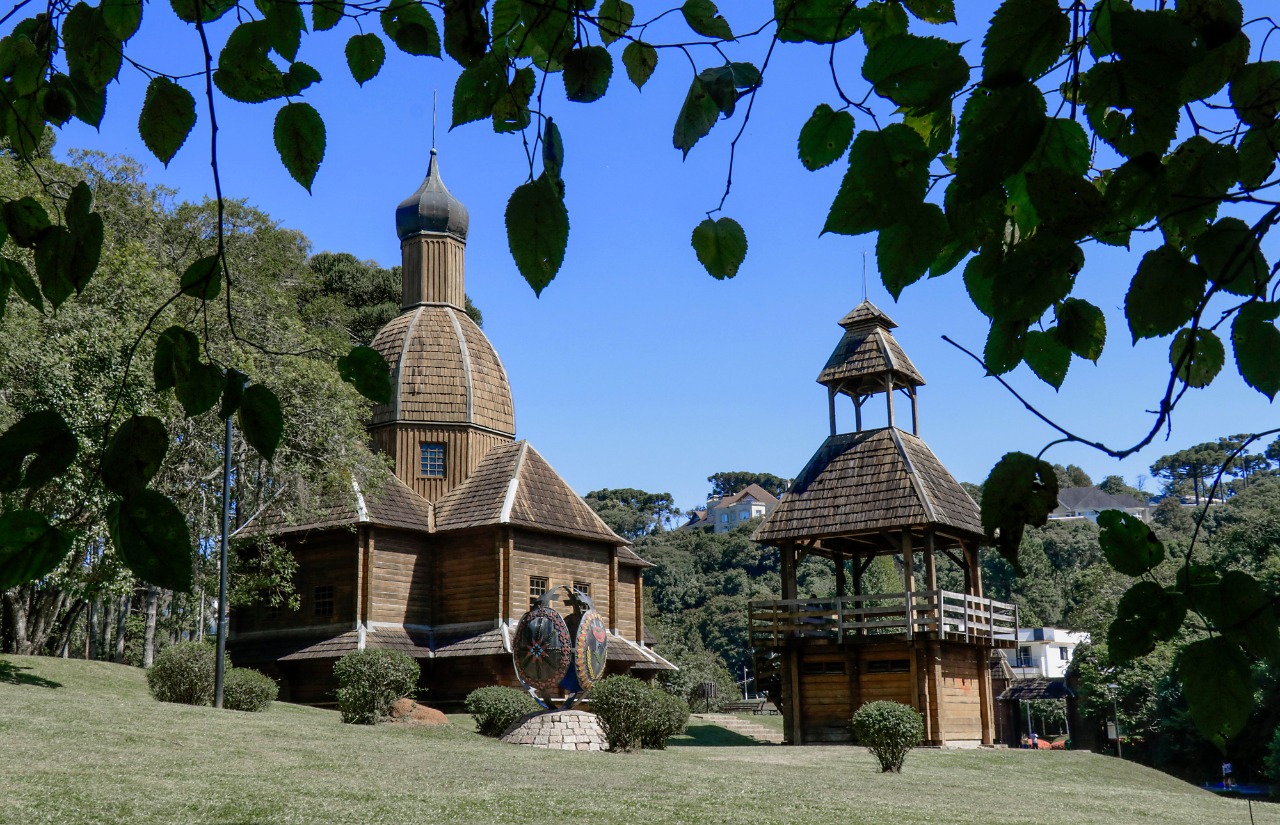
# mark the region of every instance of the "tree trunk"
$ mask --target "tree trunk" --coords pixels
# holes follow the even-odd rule
[[[155,587],[149,585],[146,592],[145,603],[145,618],[143,648],[143,668],[150,668],[154,662],[155,650],[155,637],[157,614],[158,593]]]
[[[22,656],[26,653],[27,639],[27,617],[25,601],[20,594],[20,587],[5,591],[3,598],[3,606],[5,614],[5,623],[8,629],[8,635],[5,641],[5,650]]]
[[[130,610],[131,593],[127,593],[120,596],[116,626],[115,654],[114,661],[123,664],[125,659],[125,652],[127,621]]]

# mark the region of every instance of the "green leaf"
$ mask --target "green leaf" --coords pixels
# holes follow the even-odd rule
[[[956,23],[954,0],[902,0],[903,6],[919,19],[927,23],[933,24]]]
[[[992,296],[992,291],[995,275],[1002,262],[999,252],[987,247],[973,257],[966,266],[963,276],[966,288],[976,308],[989,318],[994,319],[996,312]],[[1018,357],[1014,359],[1012,365],[1002,372],[1008,371],[1021,360],[1021,348]]]
[[[1089,170],[1091,157],[1089,139],[1081,125],[1074,120],[1054,117],[1046,119],[1039,143],[1028,163],[1029,167],[1036,170],[1051,168],[1079,177],[1086,175]]]
[[[681,149],[686,158],[692,147],[711,130],[721,114],[721,109],[713,97],[711,86],[704,78],[703,74],[694,77],[679,114],[674,128],[673,143],[676,148]]]
[[[687,23],[692,30],[701,36],[722,40],[734,40],[730,26],[724,17],[720,15],[716,6],[711,0],[687,0],[680,9]]]
[[[1044,97],[1034,85],[1028,82],[987,92],[980,88],[972,93],[963,110],[958,130],[956,178],[951,185],[966,200],[974,200],[996,186],[1026,163],[1039,144],[1046,125]]]
[[[605,93],[612,75],[613,67],[612,58],[603,46],[587,46],[571,50],[564,58],[563,79],[568,100],[579,102],[592,102],[602,97]]]
[[[128,568],[142,580],[159,587],[185,593],[192,588],[192,544],[186,519],[170,499],[154,490],[143,490],[135,495],[110,505],[107,512],[109,534],[117,553]]]
[[[543,174],[533,181],[517,187],[508,202],[505,214],[509,248],[521,274],[538,295],[553,280],[563,261],[569,232],[568,214],[558,189],[547,175]]]
[[[1193,642],[1182,649],[1178,662],[1178,671],[1191,718],[1202,735],[1225,752],[1227,743],[1244,729],[1253,710],[1255,686],[1249,662],[1236,643],[1222,636]]]
[[[997,269],[992,284],[992,302],[997,318],[1030,322],[1035,322],[1052,306],[1070,293],[1076,273],[1082,268],[1084,260],[1081,249],[1069,240],[1041,231],[1013,246]]]
[[[626,0],[605,0],[602,5],[597,19],[597,23],[601,38],[605,45],[609,45],[623,37],[630,30],[634,17],[634,7]]]
[[[43,312],[44,305],[42,293],[29,272],[22,263],[5,258],[0,257],[0,271],[7,277],[13,288],[26,303],[38,311]]]
[[[691,242],[699,260],[710,275],[721,280],[735,276],[746,255],[748,246],[745,232],[737,221],[727,217],[723,217],[717,220],[705,219],[695,228],[692,234]]]
[[[157,77],[152,79],[148,86],[138,125],[139,134],[150,151],[167,166],[190,133],[196,122],[195,99],[186,89],[164,77]]]
[[[902,107],[910,109],[931,109],[946,102],[967,83],[969,76],[968,63],[959,55],[960,45],[942,39],[906,34],[888,38],[869,49],[862,68],[863,77],[871,83],[876,93]]]
[[[1167,161],[1164,179],[1165,189],[1160,193],[1165,202],[1160,211],[1160,226],[1167,240],[1176,245],[1187,245],[1207,229],[1207,224],[1216,216],[1222,196],[1233,186],[1238,177],[1238,165],[1234,150],[1229,146],[1214,144],[1201,135],[1191,137],[1178,147]]]
[[[1106,325],[1105,318],[1101,310],[1089,302],[1074,298],[1069,298],[1057,305],[1056,312],[1057,325],[1055,334],[1060,342],[1075,355],[1090,361],[1096,362],[1103,350],[1106,338]]]
[[[853,138],[854,118],[848,111],[835,111],[826,103],[818,105],[801,130],[799,137],[799,157],[804,166],[811,171],[823,168],[841,157],[848,149]]]
[[[1141,581],[1130,587],[1119,600],[1116,617],[1110,625],[1107,639],[1109,656],[1113,664],[1124,664],[1152,652],[1158,642],[1171,640],[1182,627],[1187,611],[1185,601],[1177,594],[1172,594],[1152,581]]]
[[[1005,0],[993,16],[983,41],[983,84],[991,88],[1038,78],[1058,62],[1070,36],[1071,27],[1070,18],[1055,0]]]
[[[284,60],[291,61],[296,59],[301,40],[301,34],[306,28],[301,5],[293,0],[254,0],[255,4],[263,14],[263,21],[266,25],[272,47]]]
[[[1250,126],[1263,127],[1270,125],[1280,113],[1280,61],[1260,61],[1245,65],[1238,70],[1231,81],[1229,93],[1232,105],[1242,121]]]
[[[78,2],[66,15],[62,23],[62,37],[69,74],[94,88],[103,88],[116,78],[122,65],[122,53],[123,45],[108,27],[99,8],[92,7],[83,2]]]
[[[0,492],[12,492],[24,488],[33,490],[46,484],[69,469],[78,453],[78,440],[60,414],[52,410],[38,410],[26,414],[0,436]],[[29,456],[31,461],[23,467]]]
[[[917,133],[904,124],[892,124],[878,131],[863,130],[855,137],[849,156],[849,166],[823,228],[823,232],[856,235],[888,227],[901,221],[923,201],[928,182],[928,167],[932,156]]]
[[[542,154],[544,172],[553,183],[561,185],[561,176],[564,159],[564,148],[559,129],[555,124],[552,118],[548,117],[543,131]]]
[[[75,111],[74,116],[79,120],[97,129],[100,125],[105,113],[106,97],[106,88],[95,88],[84,82],[71,77],[70,86],[75,99]]]
[[[322,78],[317,69],[301,61],[291,64],[289,69],[284,75],[282,80],[283,88],[283,93],[286,97],[295,96],[313,84],[319,82]]]
[[[452,128],[466,123],[488,118],[493,114],[494,108],[507,87],[505,64],[493,53],[461,72],[455,85],[452,110]]]
[[[284,165],[294,179],[310,192],[312,184],[324,157],[326,141],[325,126],[318,112],[307,103],[295,102],[286,105],[279,110],[275,119],[274,134],[275,146]]]
[[[263,102],[284,96],[284,75],[268,56],[273,44],[273,31],[265,21],[251,21],[239,24],[232,31],[219,55],[218,66],[213,78],[215,85],[230,99],[247,103]]]
[[[1148,155],[1129,160],[1117,169],[1107,180],[1104,195],[1104,205],[1108,218],[1096,233],[1100,241],[1115,245],[1128,245],[1130,232],[1142,226],[1155,217],[1159,209],[1159,200],[1163,185],[1164,167],[1157,159]]]
[[[244,390],[239,409],[239,424],[246,441],[267,461],[271,461],[282,438],[284,429],[284,421],[280,403],[274,392],[261,384],[253,384]]]
[[[336,27],[343,17],[345,5],[343,0],[312,0],[312,28],[314,32],[326,31]]]
[[[72,536],[60,528],[51,525],[43,514],[29,510],[14,510],[0,515],[0,592],[15,587],[39,580],[54,571],[71,550]]]
[[[1250,50],[1249,38],[1238,30],[1225,42],[1211,48],[1189,67],[1181,80],[1179,91],[1181,99],[1188,102],[1213,97],[1232,79],[1247,62]],[[1179,12],[1185,6],[1179,5]]]
[[[187,417],[194,417],[209,411],[219,400],[222,390],[224,378],[221,370],[209,363],[197,362],[190,366],[189,371],[184,375],[180,376],[175,388],[175,394],[182,406]]]
[[[1217,586],[1217,597],[1203,600],[1203,604],[1197,605],[1213,623],[1217,631],[1239,644],[1250,654],[1274,663],[1280,662],[1280,627],[1275,610],[1267,593],[1255,578],[1240,570],[1231,570],[1223,574]]]
[[[925,143],[931,154],[939,154],[949,151],[954,140],[956,128],[956,119],[949,99],[932,110],[912,110],[904,113],[903,123],[917,132]]]
[[[156,417],[135,415],[123,422],[109,441],[102,460],[102,480],[107,489],[119,495],[127,497],[142,491],[160,469],[169,445],[169,436],[163,423]]]
[[[778,24],[777,37],[784,42],[807,42],[827,44],[839,42],[849,37],[858,30],[860,19],[859,9],[849,0],[774,0],[774,16]]]
[[[1250,302],[1241,307],[1232,325],[1232,337],[1233,349],[1238,368],[1246,383],[1266,395],[1272,401],[1280,390],[1280,332],[1274,323],[1280,312],[1280,302]]]
[[[498,42],[518,29],[521,25],[522,0],[495,0],[490,15],[492,41],[496,47]]]
[[[337,359],[337,367],[343,381],[352,384],[363,397],[378,404],[390,404],[393,399],[394,388],[389,367],[386,361],[379,352],[367,346],[356,346],[347,354]]]
[[[654,71],[658,61],[658,52],[650,45],[638,40],[630,43],[624,48],[622,57],[629,79],[638,89],[642,89]]]
[[[52,225],[44,207],[32,197],[26,196],[19,199],[4,201],[2,205],[3,221],[12,240],[19,246],[27,248],[34,248],[41,234]]]
[[[1039,220],[1041,230],[1049,232],[1066,239],[1077,240],[1091,234],[1106,217],[1103,196],[1089,179],[1052,167],[1047,167],[1026,175],[1027,195]]]
[[[1098,514],[1099,543],[1107,561],[1116,571],[1129,576],[1138,577],[1150,571],[1160,564],[1165,558],[1165,548],[1148,525],[1138,517],[1119,510],[1105,510]]]
[[[522,67],[515,72],[513,79],[499,95],[494,105],[492,114],[494,131],[499,133],[521,131],[531,123],[531,114],[529,110],[529,103],[535,89],[536,79],[534,71],[531,67]]]
[[[1114,15],[1133,10],[1129,0],[1101,0],[1095,4],[1090,13],[1087,43],[1093,57],[1099,60],[1113,53],[1112,19]]]
[[[153,366],[153,375],[156,391],[161,392],[176,386],[180,375],[185,375],[199,359],[199,342],[195,335],[181,326],[175,325],[163,331],[157,338]]]
[[[142,0],[102,0],[100,7],[103,23],[108,31],[117,39],[121,41],[128,41],[137,31],[140,25],[143,13]]]
[[[1280,153],[1280,124],[1274,124],[1265,128],[1252,128],[1247,131],[1238,146],[1239,170],[1239,180],[1243,187],[1252,189],[1261,186],[1270,176],[1275,168],[1277,157]]]
[[[899,2],[881,2],[877,1],[868,3],[858,11],[858,25],[867,48],[872,48],[885,39],[906,33],[908,28],[907,14]]]
[[[204,300],[212,300],[217,297],[221,290],[222,280],[222,273],[219,259],[217,255],[211,255],[199,259],[191,264],[181,277],[180,288],[183,294]]]
[[[921,203],[905,211],[900,221],[882,229],[878,235],[876,247],[877,262],[883,284],[896,301],[904,288],[924,276],[948,239],[949,227],[941,208],[931,203]]]
[[[1189,329],[1184,329],[1179,331],[1171,343],[1169,360],[1171,365],[1177,368],[1177,377],[1189,386],[1200,388],[1208,386],[1220,371],[1225,361],[1225,351],[1223,345],[1216,335],[1210,330],[1198,329],[1194,333]]]
[[[1243,221],[1237,218],[1224,218],[1218,221],[1196,240],[1194,246],[1196,257],[1211,281],[1227,292],[1247,297],[1263,297],[1271,275],[1259,246],[1257,234]]]
[[[1185,260],[1176,248],[1167,244],[1143,255],[1125,300],[1125,312],[1134,341],[1173,333],[1191,320],[1204,297],[1207,280],[1203,267]]]
[[[225,373],[220,407],[218,415],[220,419],[224,421],[236,412],[240,407],[248,380],[248,376],[233,368],[228,368]]]
[[[201,22],[207,23],[217,20],[235,5],[235,0],[170,0],[170,4],[179,18],[186,23],[195,23],[199,18]]]
[[[447,0],[444,4],[444,46],[446,53],[462,66],[470,66],[485,56],[489,43],[489,32],[488,25],[482,13],[485,5],[485,0]]]
[[[524,44],[526,56],[535,56],[534,52],[541,51],[543,61],[559,62],[575,44],[573,5],[572,0],[522,0],[520,4],[522,21],[526,31],[528,43]]]
[[[75,288],[72,278],[72,265],[74,254],[75,241],[69,230],[61,226],[51,226],[42,232],[35,246],[35,265],[42,292],[51,305],[56,309],[68,298]]]
[[[381,13],[381,22],[384,31],[396,46],[407,54],[439,57],[441,53],[440,36],[435,22],[426,8],[414,0],[393,0]]]
[[[1043,332],[1032,330],[1026,334],[1026,345],[1023,357],[1025,361],[1037,376],[1056,390],[1060,389],[1070,365],[1071,353],[1059,340],[1054,329]]]
[[[1025,525],[1040,526],[1045,525],[1049,513],[1058,506],[1058,485],[1053,468],[1048,463],[1021,452],[1012,452],[1004,455],[992,470],[983,486],[984,493],[981,504],[981,519],[986,538],[1021,576],[1022,570],[1018,558],[1018,550]]]
[[[1009,372],[1022,362],[1026,349],[1026,337],[1029,330],[1029,323],[1025,320],[993,320],[984,349],[984,362],[989,375],[999,375]]]

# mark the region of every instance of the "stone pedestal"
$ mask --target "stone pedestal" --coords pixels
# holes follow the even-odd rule
[[[595,715],[584,711],[571,710],[567,711],[547,711],[525,717],[517,722],[502,735],[501,740],[509,743],[547,749],[590,751],[602,751],[607,749],[607,741]]]

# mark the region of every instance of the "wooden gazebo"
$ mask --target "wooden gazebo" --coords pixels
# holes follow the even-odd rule
[[[978,507],[919,437],[916,389],[926,383],[889,331],[897,325],[867,300],[839,321],[845,333],[817,380],[828,389],[830,434],[756,533],[756,540],[780,548],[783,599],[750,603],[751,636],[758,682],[782,709],[788,743],[849,741],[851,714],[864,703],[885,698],[913,706],[924,715],[928,744],[992,744],[994,735],[993,701],[987,659],[993,647],[1014,647],[1017,623],[1015,607],[983,597],[978,555],[982,532]],[[797,599],[797,564],[809,554],[830,559],[836,567],[836,596],[830,599]],[[902,576],[901,592],[864,593],[863,576],[876,556],[893,556]],[[963,574],[963,593],[939,588],[937,564],[953,563]],[[873,396],[884,394],[887,426],[864,430],[863,421]],[[846,395],[854,407],[854,431],[838,432],[837,400]],[[896,426],[895,395],[910,401],[911,432]]]

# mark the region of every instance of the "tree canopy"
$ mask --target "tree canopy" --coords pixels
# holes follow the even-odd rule
[[[789,480],[781,478],[769,473],[759,473],[744,471],[716,472],[706,479],[712,484],[711,495],[720,497],[734,495],[752,484],[756,484],[773,495],[779,497],[784,493],[790,484]]]

